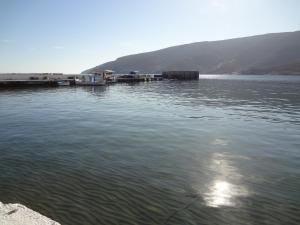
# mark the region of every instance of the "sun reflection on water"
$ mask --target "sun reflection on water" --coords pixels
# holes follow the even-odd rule
[[[228,160],[228,155],[218,153],[213,155],[211,163],[211,168],[217,175],[209,186],[208,189],[204,195],[204,199],[207,206],[213,207],[228,206],[235,206],[237,202],[237,197],[243,196],[247,196],[248,192],[246,188],[242,183],[242,175],[239,173],[237,168],[231,165],[230,160]]]
[[[214,207],[225,206],[233,206],[234,204],[232,198],[234,194],[232,191],[233,189],[233,185],[225,181],[216,181],[213,185],[210,190],[206,195],[205,198],[204,198],[208,206]]]

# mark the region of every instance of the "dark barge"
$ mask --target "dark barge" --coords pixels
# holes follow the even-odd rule
[[[199,71],[165,71],[162,73],[162,77],[165,79],[180,80],[198,80],[199,78]]]

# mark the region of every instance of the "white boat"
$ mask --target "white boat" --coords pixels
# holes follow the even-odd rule
[[[71,81],[61,80],[57,82],[59,86],[70,86],[70,82]]]
[[[84,75],[77,76],[75,79],[75,84],[81,86],[101,86],[106,84],[106,82],[103,74],[82,74]]]

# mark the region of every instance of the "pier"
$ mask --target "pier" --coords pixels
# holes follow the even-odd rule
[[[32,87],[37,86],[52,87],[57,86],[59,85],[57,81],[49,80],[44,80],[46,81],[40,80],[3,80],[1,81],[0,79],[0,88],[3,87],[19,87],[30,86]]]
[[[51,73],[22,73],[0,74],[0,88],[11,87],[46,87],[69,86],[75,85],[80,86],[98,86],[111,84],[116,83],[120,83],[145,82],[150,81],[173,80],[190,80],[199,79],[199,71],[167,71],[160,74],[142,74],[137,71],[133,71],[127,74],[115,74],[110,70],[106,70],[104,71],[91,74],[73,74]]]

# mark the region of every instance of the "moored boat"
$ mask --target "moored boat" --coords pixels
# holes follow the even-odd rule
[[[70,81],[62,80],[58,80],[60,81],[57,81],[58,86],[70,86],[71,85]]]
[[[106,82],[103,74],[99,74],[95,73],[96,74],[84,74],[76,77],[75,80],[75,84],[81,86],[101,86],[106,84]]]

